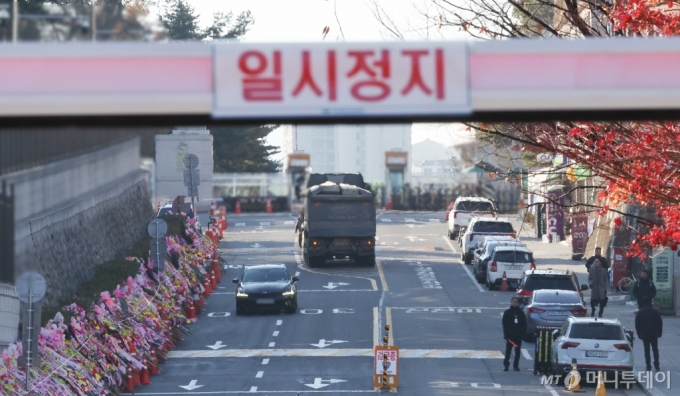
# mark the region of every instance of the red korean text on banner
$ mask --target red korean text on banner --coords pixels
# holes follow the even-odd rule
[[[241,54],[238,63],[240,71],[248,77],[242,78],[243,90],[243,98],[247,101],[282,101],[282,81],[281,76],[282,72],[280,51],[273,51],[272,58],[270,61],[265,54],[259,51],[248,51]]]
[[[382,50],[380,53],[380,60],[375,60],[371,64],[369,58],[376,56],[374,51],[349,51],[348,55],[355,58],[355,64],[353,68],[346,76],[350,77],[361,74],[362,75],[366,74],[370,79],[357,82],[351,88],[351,95],[356,99],[361,101],[372,102],[380,101],[388,97],[391,92],[391,87],[383,80],[389,80],[390,76],[390,59],[388,50]],[[376,88],[377,92],[376,91],[369,88]]]
[[[420,61],[421,57],[430,55],[430,50],[404,50],[401,54],[411,58],[411,71],[409,80],[406,86],[402,89],[401,94],[405,96],[416,87],[423,91],[428,96],[432,94],[432,89],[426,85],[422,77],[421,70],[421,65]],[[444,67],[443,52],[440,48],[435,51],[435,83],[436,97],[439,101],[444,99]]]
[[[292,94],[295,98],[307,87],[318,97],[322,96],[323,92],[317,83],[313,76],[310,56],[310,51],[302,51],[302,70],[300,78]],[[337,100],[336,52],[332,50],[327,52],[327,76],[328,96],[331,101]]]

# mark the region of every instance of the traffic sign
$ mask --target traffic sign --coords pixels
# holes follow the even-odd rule
[[[192,185],[199,185],[200,183],[200,170],[198,169],[193,169],[191,170],[184,170],[183,173],[183,177],[184,185],[188,187]]]
[[[152,238],[161,238],[166,235],[168,230],[168,226],[166,222],[162,219],[156,219],[152,220],[149,224],[147,229],[149,234]]]
[[[193,154],[189,154],[184,157],[183,162],[186,168],[194,168],[198,167],[199,163],[199,157]]]
[[[40,274],[34,271],[28,271],[20,275],[17,279],[15,287],[16,294],[21,301],[28,304],[30,302],[35,303],[41,300],[45,296],[47,287],[45,278]]]
[[[398,370],[399,348],[398,346],[374,346],[374,386],[379,387],[383,386],[382,379],[384,372],[386,371],[388,383],[384,385],[396,388],[398,385]]]

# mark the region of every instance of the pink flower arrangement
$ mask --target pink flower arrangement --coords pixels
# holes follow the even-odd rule
[[[135,371],[143,368],[143,358],[152,364],[152,349],[159,360],[164,360],[165,352],[173,346],[176,337],[186,324],[193,321],[186,318],[184,302],[192,297],[193,291],[204,292],[199,276],[204,277],[206,273],[202,262],[210,256],[214,247],[209,240],[188,227],[187,234],[194,242],[193,246],[187,245],[183,238],[167,237],[168,251],[179,255],[179,266],[167,262],[164,273],[149,278],[144,261],[138,258],[126,257],[130,261],[137,261],[141,267],[135,278],[130,277],[111,293],[107,291],[101,293],[100,301],[87,311],[82,307],[72,304],[61,309],[71,315],[70,320],[67,324],[61,311],[40,330],[38,345],[40,365],[31,369],[31,390],[39,394],[58,396],[81,396],[118,394],[123,387],[127,368],[131,366]],[[22,353],[22,347],[20,341],[3,350],[0,361],[0,395],[21,395],[25,393],[24,387],[26,376],[25,369],[19,367],[17,362]]]

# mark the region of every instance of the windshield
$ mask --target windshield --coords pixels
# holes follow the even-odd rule
[[[496,251],[494,256],[494,260],[499,262],[520,263],[528,263],[532,262],[532,255],[529,253],[518,251]]]
[[[493,207],[492,203],[488,202],[478,201],[461,201],[456,205],[455,210],[458,211],[462,211],[475,212],[473,211],[482,212],[490,212],[494,211],[494,207]]]
[[[551,277],[531,276],[526,279],[522,289],[531,291],[536,290],[541,290],[545,289],[554,290],[575,290],[575,287],[571,278],[569,277]]]
[[[514,229],[510,223],[493,221],[480,221],[475,223],[474,222],[473,230],[474,232],[495,233],[514,233]]]
[[[541,293],[534,296],[534,303],[553,304],[581,304],[581,299],[579,295],[574,293],[558,292],[552,292],[548,293]]]
[[[592,324],[579,323],[572,325],[572,327],[568,338],[585,339],[608,340],[623,340],[623,333],[620,326],[616,325]]]
[[[269,268],[267,269],[257,269],[249,270],[245,272],[243,278],[243,282],[284,282],[288,281],[288,275],[286,270],[282,268]]]

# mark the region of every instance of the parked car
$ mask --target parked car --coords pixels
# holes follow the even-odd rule
[[[461,227],[467,226],[473,217],[486,216],[497,217],[497,211],[492,201],[488,199],[479,197],[458,197],[454,203],[453,208],[447,212],[446,220],[448,221],[448,236],[451,240],[455,240],[460,234],[462,236]]]
[[[476,278],[479,283],[484,283],[486,279],[486,274],[488,262],[495,249],[500,246],[513,246],[526,247],[520,241],[509,236],[486,236],[474,252],[473,263],[473,271]]]
[[[535,269],[533,254],[528,248],[515,246],[500,246],[494,250],[490,259],[488,267],[486,281],[486,285],[489,290],[493,290],[502,283],[504,273],[505,273],[508,287],[516,289],[519,285],[525,271],[531,269]]]
[[[583,299],[582,291],[588,290],[588,285],[580,285],[577,277],[574,272],[567,270],[555,270],[551,268],[545,269],[537,269],[525,271],[517,291],[517,295],[525,304],[534,290],[567,290],[577,292]]]
[[[633,340],[625,331],[619,320],[596,318],[585,318],[569,317],[559,330],[555,330],[553,334],[556,337],[552,345],[552,373],[564,375],[572,370],[572,360],[576,359],[578,363],[578,370],[582,378],[587,378],[587,372],[595,372],[595,379],[598,371],[602,371],[606,374],[616,372],[620,379],[622,372],[632,371],[634,367]],[[609,379],[615,374],[608,374]]]
[[[462,238],[462,249],[461,258],[465,264],[471,264],[474,256],[474,251],[486,236],[510,236],[515,239],[516,234],[510,221],[506,218],[479,217],[471,220],[465,233]]]
[[[572,316],[577,317],[585,317],[587,314],[587,309],[582,296],[577,291],[557,290],[535,290],[530,297],[524,309],[525,315],[527,319],[527,335],[534,335],[536,331],[536,326],[553,327],[561,327],[566,319]]]
[[[299,280],[296,276],[291,277],[284,264],[269,264],[267,265],[256,265],[247,267],[240,278],[233,279],[233,282],[238,285],[236,292],[236,314],[241,315],[246,312],[250,311],[267,310],[284,310],[288,313],[295,313],[297,310],[297,292],[295,283]]]

